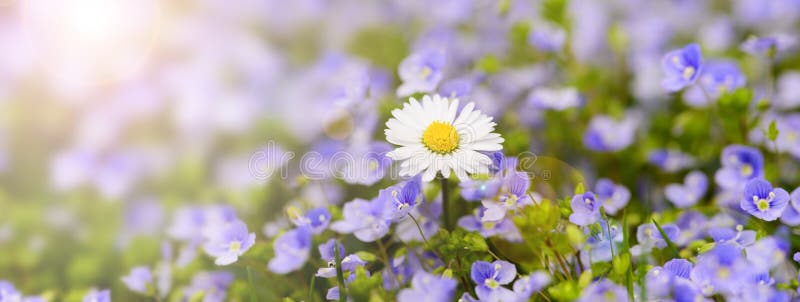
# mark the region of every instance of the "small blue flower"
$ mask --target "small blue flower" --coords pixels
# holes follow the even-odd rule
[[[627,292],[625,288],[612,282],[607,279],[602,279],[602,280],[595,282],[584,288],[577,302],[613,301],[628,301]]]
[[[648,162],[662,169],[667,172],[676,172],[690,167],[695,163],[695,158],[690,155],[677,150],[659,149],[649,153],[648,158]]]
[[[22,301],[22,294],[17,290],[13,284],[9,282],[4,280],[0,280],[0,302],[4,302],[9,301],[9,302],[16,301]]]
[[[331,219],[331,215],[327,208],[321,207],[312,209],[301,215],[298,209],[293,207],[288,207],[287,213],[292,223],[298,227],[309,227],[313,234],[319,234],[326,229]]]
[[[381,190],[378,197],[383,203],[387,204],[391,207],[389,219],[396,221],[406,217],[409,212],[415,208],[422,191],[421,184],[421,179],[419,175],[403,183]]]
[[[184,291],[184,301],[189,301],[201,293],[203,297],[203,302],[221,302],[226,301],[227,291],[228,287],[233,283],[235,277],[232,273],[223,271],[217,271],[213,272],[202,272],[195,274],[189,286]]]
[[[586,147],[591,150],[601,152],[615,152],[626,148],[632,144],[639,122],[639,118],[637,114],[631,113],[626,113],[625,117],[621,120],[617,120],[605,115],[595,115],[590,122],[588,128],[584,134],[583,138],[583,142]]]
[[[331,226],[331,229],[340,233],[352,233],[360,240],[364,242],[372,242],[379,239],[388,233],[396,208],[392,202],[380,197],[368,201],[358,198],[345,204],[343,210],[343,220],[334,222]]]
[[[504,218],[509,211],[516,212],[519,208],[533,204],[533,200],[528,194],[528,189],[530,185],[530,178],[527,173],[516,171],[509,171],[504,179],[502,187],[504,193],[495,201],[487,199],[481,203],[486,209],[481,221],[498,221]]]
[[[708,230],[709,235],[715,242],[735,245],[741,248],[749,246],[755,243],[756,239],[756,232],[751,230],[744,230],[740,224],[735,230],[728,227],[716,227]]]
[[[740,45],[741,50],[749,54],[770,57],[774,57],[797,45],[797,39],[793,36],[782,34],[778,34],[774,35],[762,37],[752,36]]]
[[[110,290],[99,290],[93,289],[83,298],[83,302],[111,302]]]
[[[574,87],[555,88],[541,87],[531,91],[526,101],[527,105],[531,105],[535,108],[545,110],[549,109],[561,111],[571,108],[577,108],[583,106],[585,99]]]
[[[697,257],[696,264],[690,275],[691,280],[700,288],[703,294],[709,296],[714,293],[733,293],[738,291],[742,284],[754,274],[742,255],[741,249],[732,244],[717,244],[712,250]]]
[[[595,192],[599,201],[607,213],[613,215],[626,206],[630,198],[630,192],[624,185],[618,185],[607,179],[599,179],[596,183],[594,192]]]
[[[698,85],[693,86],[687,90],[683,100],[690,106],[698,108],[704,108],[714,101],[725,92],[729,92],[745,85],[746,79],[734,61],[713,61],[704,64],[703,71],[698,80]],[[704,94],[707,93],[708,97]]]
[[[542,22],[534,25],[527,39],[529,44],[542,52],[559,52],[563,49],[567,36],[566,31],[562,28],[555,24]]]
[[[667,242],[653,222],[639,225],[636,236],[638,243],[636,246],[631,247],[631,253],[634,255],[641,255],[655,248],[663,248],[667,246]],[[680,230],[675,224],[666,224],[661,226],[661,228],[670,240],[674,242],[679,236]]]
[[[309,228],[297,228],[283,234],[276,239],[273,246],[275,257],[269,261],[268,267],[270,271],[279,274],[284,274],[300,269],[309,257],[312,237]]]
[[[597,222],[600,218],[600,211],[601,203],[597,201],[594,193],[590,192],[586,192],[586,193],[574,196],[570,204],[573,212],[569,217],[570,222],[580,226],[586,226]]]
[[[424,271],[420,270],[413,277],[411,281],[411,287],[406,289],[401,290],[398,294],[397,299],[400,302],[438,301],[452,301],[457,284],[456,280],[446,277],[441,277],[433,275]]]
[[[205,243],[204,248],[206,253],[215,258],[215,264],[220,266],[232,264],[237,261],[239,256],[243,255],[248,249],[254,245],[255,241],[255,233],[249,233],[246,224],[240,220],[236,220],[217,232],[210,236],[209,240]]]
[[[487,238],[495,236],[501,237],[509,241],[516,242],[521,241],[521,235],[513,222],[507,217],[499,221],[482,221],[485,214],[486,208],[481,206],[476,209],[472,215],[461,217],[458,221],[458,225],[466,230],[480,233],[483,237]]]
[[[743,198],[740,203],[741,209],[758,218],[767,221],[772,221],[779,218],[788,204],[790,198],[788,193],[784,190],[780,188],[773,189],[772,185],[768,181],[758,178],[749,181],[745,187]]]
[[[697,44],[692,43],[682,48],[668,52],[662,59],[662,67],[667,76],[661,83],[662,87],[669,92],[673,92],[678,91],[694,83],[701,71],[702,67],[702,56],[700,48]]]
[[[687,174],[683,184],[669,184],[665,189],[666,198],[678,208],[687,208],[692,206],[698,202],[705,194],[708,186],[708,180],[704,173],[696,170]]]
[[[756,178],[763,177],[763,173],[764,163],[762,154],[756,148],[739,145],[731,145],[722,150],[721,161],[722,167],[715,173],[715,180],[718,185],[724,189],[740,192],[749,180]]]
[[[440,49],[424,49],[413,53],[406,58],[400,63],[399,70],[399,76],[403,83],[397,88],[397,97],[406,97],[414,93],[422,92],[427,93],[435,91],[437,86],[443,77],[443,70],[446,60],[445,52]]]
[[[612,261],[613,251],[621,251],[620,245],[623,241],[623,235],[618,226],[614,225],[609,226],[605,220],[600,220],[599,223],[600,228],[598,229],[586,228],[584,232],[588,234],[586,242],[588,246],[588,249],[584,249],[581,256],[588,257],[587,262],[591,263]]]
[[[153,286],[153,276],[151,271],[148,267],[140,266],[132,269],[128,276],[122,277],[123,283],[132,291],[144,295],[148,294],[148,286]]]
[[[688,280],[693,266],[691,262],[683,259],[673,259],[665,263],[663,267],[654,267],[647,272],[646,279],[649,299],[653,300],[657,300],[668,297],[670,291],[677,279]]]
[[[514,301],[516,296],[514,292],[502,286],[512,282],[516,276],[516,267],[512,264],[505,261],[499,260],[491,263],[483,261],[477,261],[472,264],[470,276],[477,285],[475,291],[478,297],[482,301],[494,302],[505,301]]]
[[[539,292],[551,282],[551,278],[549,274],[543,271],[537,271],[525,276],[523,276],[513,283],[513,290],[517,297],[518,301],[528,301],[533,294]]]

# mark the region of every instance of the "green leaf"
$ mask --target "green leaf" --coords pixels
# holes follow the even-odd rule
[[[774,141],[776,140],[779,133],[779,130],[777,129],[776,122],[775,120],[772,120],[769,125],[767,132],[767,136],[770,141]]]
[[[663,238],[667,244],[667,246],[671,252],[672,253],[671,258],[675,258],[679,256],[679,252],[677,248],[674,244],[668,237],[659,224],[655,219],[652,219],[656,227]]]
[[[250,266],[247,266],[248,284],[250,288],[249,292],[250,294],[250,298],[251,302],[256,302],[258,301],[257,296],[255,291],[256,287],[253,283],[252,272]]]
[[[580,184],[579,182],[574,191],[574,195],[579,195],[584,194],[586,190],[584,184],[581,182]]]
[[[566,281],[555,285],[548,288],[548,293],[557,301],[573,301],[577,299],[580,293],[580,289],[578,285],[575,281]]]

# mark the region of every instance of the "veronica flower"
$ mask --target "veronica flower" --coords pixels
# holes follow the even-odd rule
[[[528,301],[533,294],[539,292],[551,282],[551,278],[549,274],[543,271],[537,271],[528,275],[520,277],[513,285],[513,291],[517,297],[517,301]]]
[[[22,294],[18,292],[14,285],[9,282],[4,280],[0,280],[0,302],[14,302],[22,300]]]
[[[682,212],[678,217],[675,223],[682,232],[675,242],[679,245],[686,245],[691,242],[705,237],[708,223],[706,216],[696,211],[688,210]]]
[[[193,297],[201,294],[203,298],[202,302],[222,302],[226,299],[228,287],[232,284],[235,278],[232,273],[223,271],[219,271],[215,272],[202,272],[195,274],[189,286],[184,291],[184,298],[187,302]]]
[[[715,173],[715,180],[718,185],[725,189],[741,192],[741,189],[746,185],[749,180],[756,178],[763,177],[763,170],[764,166],[763,157],[757,149],[751,147],[739,145],[729,145],[722,151],[721,160],[722,167]]]
[[[298,269],[303,266],[310,254],[311,242],[311,232],[306,228],[297,228],[281,235],[274,241],[273,248],[275,257],[269,261],[268,267],[270,271],[279,274],[285,274]]]
[[[627,113],[620,122],[606,115],[595,115],[590,122],[588,128],[584,134],[583,139],[584,145],[590,150],[602,152],[613,152],[621,150],[629,146],[633,141],[636,130],[639,125],[639,118],[637,114]]]
[[[344,205],[343,214],[343,220],[334,222],[331,226],[331,229],[340,233],[352,233],[360,240],[364,242],[371,242],[379,239],[388,233],[394,214],[395,207],[385,199],[380,198],[380,196],[370,201],[360,199],[356,199]]]
[[[741,225],[737,225],[735,229],[732,229],[728,227],[716,227],[708,229],[709,236],[716,242],[729,244],[744,248],[755,243],[756,237],[756,232],[751,230],[744,230]]]
[[[746,258],[754,270],[761,272],[768,272],[785,261],[788,255],[788,244],[772,236],[768,236],[757,241],[752,245],[745,248],[746,253]]]
[[[800,158],[800,114],[790,114],[788,115],[782,116],[775,120],[776,121],[776,125],[779,131],[775,141],[775,145],[779,151],[789,153],[796,158]]]
[[[597,222],[600,218],[600,211],[601,203],[597,201],[594,193],[590,192],[585,192],[587,193],[576,195],[572,198],[570,205],[573,212],[569,217],[570,222],[580,226],[586,226]]]
[[[676,172],[690,167],[694,164],[695,160],[691,155],[675,150],[660,149],[650,152],[648,156],[648,162],[662,169],[667,172]]]
[[[534,25],[527,39],[529,44],[543,52],[559,52],[562,50],[567,37],[566,31],[562,28],[555,24],[542,22]]]
[[[588,249],[582,250],[581,256],[588,257],[588,262],[590,263],[611,261],[614,253],[613,251],[620,252],[620,244],[623,240],[623,235],[618,226],[614,225],[609,226],[605,220],[601,220],[599,223],[599,228],[586,228],[584,232],[588,234],[586,242],[588,246]]]
[[[689,173],[685,176],[683,184],[669,184],[665,189],[665,194],[668,200],[674,205],[679,208],[687,208],[692,206],[700,200],[706,192],[708,184],[708,180],[704,173],[696,170]]]
[[[636,246],[631,247],[631,253],[634,255],[641,255],[650,251],[654,248],[663,248],[667,246],[667,242],[653,222],[639,225],[636,236],[638,243]],[[666,224],[661,226],[662,229],[669,239],[669,240],[674,242],[678,237],[680,232],[679,228],[673,224]]]
[[[254,245],[255,241],[255,233],[248,232],[246,224],[242,221],[236,220],[223,228],[209,238],[204,247],[205,252],[215,258],[215,265],[228,265],[237,261],[239,256],[243,255],[248,249]]]
[[[749,181],[745,187],[743,199],[740,204],[741,208],[748,213],[762,220],[771,221],[778,219],[781,215],[789,202],[789,194],[781,188],[777,188],[773,189],[772,185],[768,181],[758,178]]]
[[[506,301],[515,301],[515,296],[514,292],[502,286],[512,282],[516,276],[516,267],[512,264],[505,261],[499,260],[491,263],[483,261],[477,261],[472,264],[470,276],[477,285],[475,288],[475,292],[480,300],[489,302]]]
[[[422,202],[409,213],[416,219],[416,223],[411,219],[405,219],[399,222],[395,230],[395,233],[401,241],[406,242],[418,241],[420,242],[424,240],[417,227],[418,222],[422,231],[422,232],[426,238],[430,238],[436,234],[440,228],[439,222],[442,212],[442,205],[441,198],[438,198],[431,202]]]
[[[600,179],[596,182],[594,191],[598,200],[602,205],[606,212],[613,215],[626,206],[630,198],[630,192],[624,185],[618,185],[607,179]]]
[[[398,73],[403,83],[397,88],[397,97],[405,97],[418,92],[427,93],[435,91],[436,87],[443,78],[443,69],[446,62],[445,52],[440,49],[424,49],[411,54],[400,63]]]
[[[780,218],[781,222],[787,225],[791,226],[795,226],[800,225],[800,187],[791,192],[789,204],[788,204]]]
[[[474,103],[469,103],[458,113],[458,99],[451,100],[436,95],[432,96],[425,95],[421,104],[414,97],[400,109],[392,110],[393,117],[387,121],[386,138],[389,142],[401,146],[386,155],[401,163],[400,176],[412,176],[422,173],[422,181],[431,181],[439,171],[445,177],[449,177],[451,170],[462,180],[467,180],[470,173],[488,173],[488,166],[492,163],[491,158],[477,151],[497,151],[503,148],[500,144],[504,141],[498,133],[493,133],[495,125],[491,118],[474,109]]]
[[[756,55],[770,57],[774,57],[785,52],[794,47],[797,43],[797,37],[785,34],[774,34],[776,35],[762,37],[752,36],[742,43],[740,47],[741,50],[752,55]]]
[[[461,217],[458,221],[458,225],[466,230],[480,233],[483,237],[487,238],[495,236],[499,236],[509,241],[517,242],[522,240],[519,231],[511,220],[507,217],[499,221],[484,221],[482,220],[486,210],[484,207],[478,207],[472,215]]]
[[[83,302],[111,302],[110,290],[101,290],[91,289],[87,295],[83,297]]]
[[[412,276],[411,287],[398,291],[397,300],[401,302],[437,301],[452,301],[455,291],[458,284],[456,280],[448,277],[441,277],[430,274],[421,270]]]
[[[746,263],[739,248],[733,245],[727,244],[717,244],[712,250],[702,255],[698,256],[695,266],[690,274],[691,280],[699,286],[704,295],[710,295],[714,293],[732,293],[737,291],[753,274],[750,267]]]
[[[528,193],[528,189],[530,184],[530,179],[527,173],[514,171],[508,173],[505,179],[504,187],[507,192],[500,196],[499,201],[485,200],[482,203],[486,210],[481,221],[497,221],[503,219],[508,211],[516,211],[521,207],[534,204]]]
[[[690,106],[698,108],[704,108],[708,106],[709,102],[713,102],[720,97],[723,93],[732,91],[745,85],[746,79],[744,75],[739,69],[735,62],[728,61],[712,61],[704,65],[702,73],[698,80],[698,84],[689,88],[684,96],[684,101]],[[704,94],[708,93],[708,98]]]
[[[468,180],[463,180],[459,183],[461,195],[466,201],[478,201],[489,198],[493,198],[497,195],[504,183],[505,177],[509,172],[516,171],[517,161],[516,157],[505,157],[502,152],[494,152],[489,156],[492,160],[492,164],[489,168],[490,175],[486,177],[478,177]]]
[[[800,72],[792,71],[786,71],[788,72],[783,72],[777,80],[777,91],[775,99],[771,102],[773,106],[779,109],[793,109],[800,105],[800,80]]]
[[[325,230],[330,222],[331,218],[331,215],[327,208],[321,207],[312,209],[301,215],[298,209],[290,206],[287,210],[287,214],[294,225],[298,227],[309,227],[313,234],[319,234]]]
[[[682,259],[673,259],[669,261],[662,267],[657,266],[650,269],[646,275],[646,284],[648,291],[648,295],[649,299],[654,299],[667,297],[672,288],[676,278],[680,278],[685,280],[689,280],[691,271],[693,266],[689,261]]]
[[[148,267],[140,266],[132,269],[129,275],[122,277],[123,283],[132,291],[140,294],[147,295],[149,290],[147,286],[152,286],[153,282],[153,277],[152,273]]]
[[[663,88],[669,92],[673,92],[678,91],[694,83],[703,68],[702,63],[702,56],[700,48],[697,44],[692,43],[680,49],[670,51],[662,58],[662,67],[666,75],[661,84]]]
[[[561,111],[571,108],[581,107],[585,102],[584,97],[573,87],[568,87],[557,89],[553,88],[542,87],[533,89],[526,100],[527,104],[539,109],[549,109]]]
[[[595,282],[584,288],[580,296],[577,301],[580,302],[615,301],[627,301],[628,298],[626,289],[606,279],[602,279],[602,280]]]
[[[406,217],[410,211],[416,207],[418,198],[421,196],[421,185],[419,177],[415,177],[405,182],[382,190],[379,193],[378,199],[382,199],[383,203],[391,207],[391,217],[387,217],[394,220],[399,220]]]
[[[469,75],[461,77],[448,80],[442,83],[442,84],[438,91],[440,95],[445,96],[451,98],[462,98],[469,97],[472,93],[473,90],[480,81],[482,76],[478,75]]]

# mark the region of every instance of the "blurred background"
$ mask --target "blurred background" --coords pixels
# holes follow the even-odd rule
[[[189,206],[225,206],[234,209],[259,238],[250,267],[258,267],[256,282],[272,282],[258,293],[268,302],[287,295],[304,296],[309,274],[277,276],[263,270],[272,253],[266,243],[286,224],[283,207],[295,203],[305,206],[338,204],[356,197],[372,198],[377,189],[393,183],[376,175],[362,179],[338,179],[321,171],[313,180],[299,169],[299,160],[306,151],[317,151],[324,160],[331,151],[364,152],[383,140],[383,122],[404,99],[397,96],[398,64],[412,53],[441,48],[448,55],[439,92],[471,101],[498,121],[508,155],[528,151],[561,159],[590,175],[616,166],[620,180],[633,185],[646,165],[647,152],[664,147],[679,147],[706,162],[715,162],[722,144],[710,146],[691,127],[704,121],[701,112],[672,120],[683,107],[665,102],[673,98],[661,89],[661,56],[670,49],[696,40],[706,55],[737,59],[747,75],[778,74],[775,102],[798,103],[798,56],[786,56],[767,72],[762,62],[739,51],[739,45],[752,35],[797,34],[800,3],[790,0],[733,0],[729,1],[647,0],[437,0],[433,1],[299,0],[170,0],[0,0],[0,276],[28,292],[75,299],[91,287],[111,288],[115,299],[137,301],[118,279],[135,265],[153,263],[173,254],[168,233],[176,210]],[[582,129],[593,113],[636,117],[639,112],[653,113],[653,128],[637,147],[619,155],[589,154],[581,145]],[[569,87],[579,92],[586,111],[561,113],[527,101],[530,92],[539,87]],[[215,268],[209,259],[203,257],[174,272],[174,288],[184,286],[196,271]],[[228,268],[239,276],[229,293],[232,300],[247,298],[245,266]],[[678,123],[688,135],[669,140]],[[654,177],[654,182],[675,178]]]

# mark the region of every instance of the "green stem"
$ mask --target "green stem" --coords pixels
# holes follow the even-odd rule
[[[344,274],[341,265],[341,257],[339,249],[339,243],[337,240],[334,244],[334,253],[336,265],[336,270],[339,292],[339,302],[347,302],[347,293],[345,285]]]
[[[441,176],[441,191],[442,195],[444,226],[447,231],[452,231],[453,228],[450,215],[450,211],[448,183],[448,178]]]

